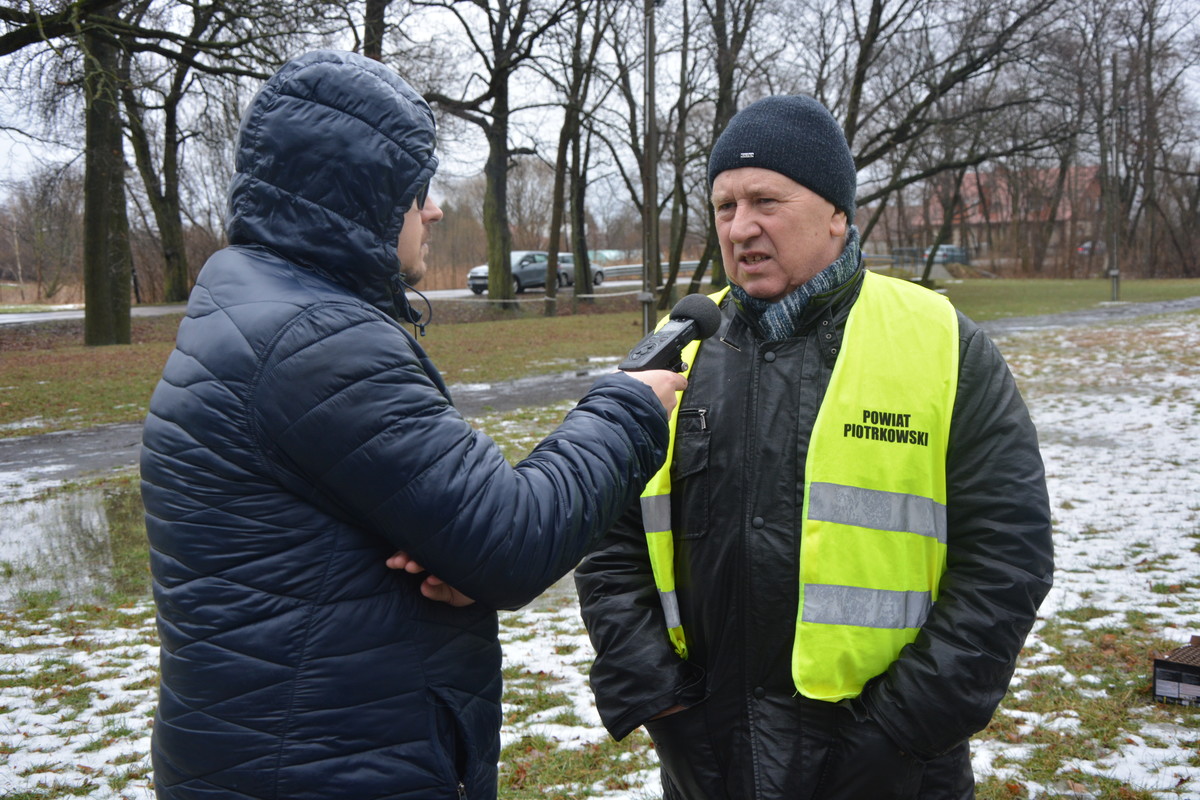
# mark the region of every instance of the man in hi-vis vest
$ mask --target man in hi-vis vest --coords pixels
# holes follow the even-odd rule
[[[709,182],[723,260],[732,288],[718,298],[723,318],[717,333],[684,355],[689,383],[674,414],[669,462],[576,574],[582,612],[597,653],[590,679],[605,726],[618,740],[644,724],[657,746],[665,800],[878,800],[882,798],[949,800],[975,796],[967,739],[987,724],[1009,683],[1019,651],[1052,580],[1051,517],[1036,433],[1007,365],[991,341],[943,297],[912,283],[864,271],[854,219],[857,170],[841,129],[822,104],[803,96],[775,96],[753,103],[734,117],[710,154]]]

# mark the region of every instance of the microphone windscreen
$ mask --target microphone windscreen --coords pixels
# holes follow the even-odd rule
[[[716,303],[708,295],[698,294],[689,294],[679,300],[673,308],[670,315],[671,319],[686,319],[691,320],[695,323],[698,334],[697,338],[703,339],[712,336],[720,326],[721,320],[721,313]]]

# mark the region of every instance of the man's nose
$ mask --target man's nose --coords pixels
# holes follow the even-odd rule
[[[753,211],[752,207],[746,204],[739,203],[735,208],[733,217],[729,229],[730,240],[741,244],[759,233],[760,229]]]
[[[422,210],[422,215],[426,224],[440,221],[443,217],[443,212],[432,197],[427,197],[425,204]]]

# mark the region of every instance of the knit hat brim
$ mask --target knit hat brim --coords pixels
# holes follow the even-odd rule
[[[760,167],[783,174],[829,201],[853,223],[857,185],[857,170],[843,131],[829,111],[818,100],[802,95],[769,96],[748,106],[735,115],[714,145],[709,161],[708,178],[710,190],[717,175],[723,171],[744,167]]]

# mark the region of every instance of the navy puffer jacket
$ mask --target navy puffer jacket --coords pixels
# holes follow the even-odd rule
[[[404,211],[435,170],[433,117],[423,100],[384,66],[350,54],[318,51],[290,63],[263,87],[242,122],[228,224],[231,246],[213,256],[200,275],[145,425],[141,468],[161,643],[161,692],[152,745],[155,784],[159,798],[486,798],[495,796],[501,681],[496,609],[520,607],[569,570],[639,491],[664,457],[667,429],[662,408],[648,387],[621,374],[603,378],[541,445],[515,469],[452,408],[444,383],[414,338],[395,320],[389,283],[399,270],[395,249]],[[409,552],[432,572],[479,602],[463,609],[428,601],[419,594],[421,577],[388,570],[384,560],[398,548]]]

